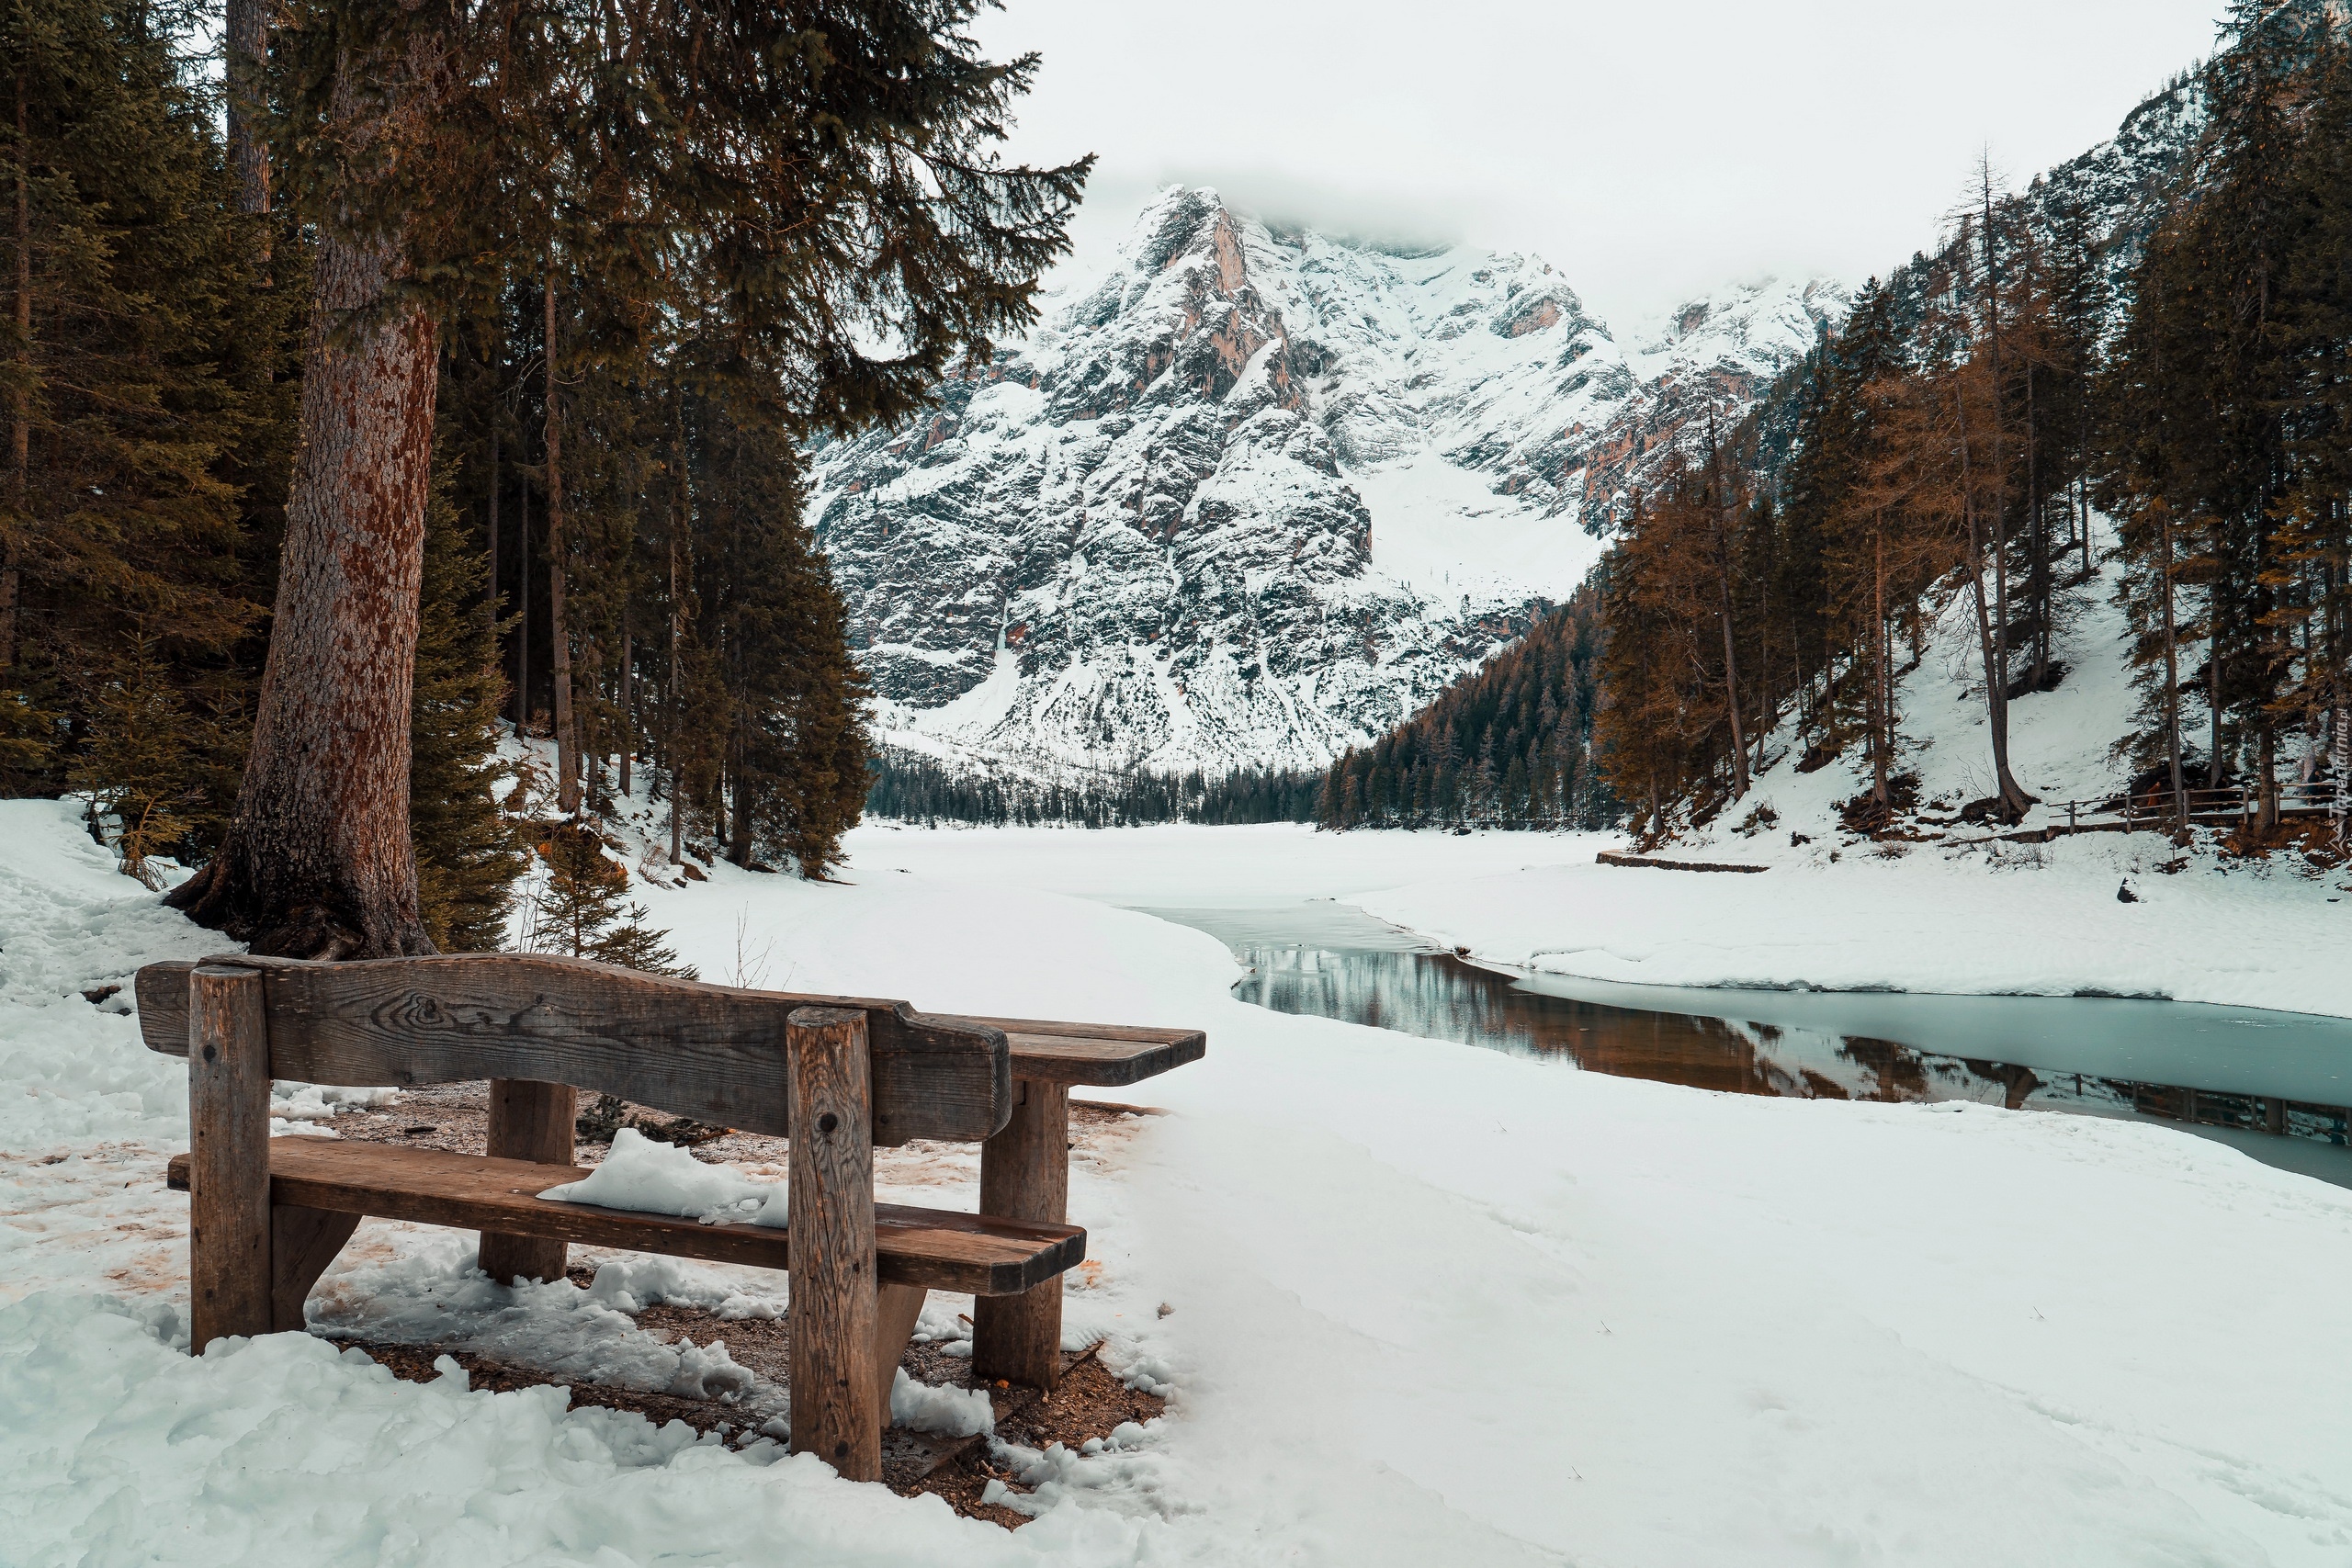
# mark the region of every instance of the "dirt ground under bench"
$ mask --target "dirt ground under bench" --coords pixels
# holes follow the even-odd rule
[[[451,1357],[477,1391],[503,1392],[535,1386],[566,1386],[571,1407],[594,1406],[637,1413],[660,1425],[675,1420],[739,1447],[763,1435],[740,1409],[721,1401],[573,1382],[549,1371],[452,1347],[343,1338],[403,1380],[427,1382],[442,1375],[437,1359]],[[988,1386],[998,1440],[1038,1450],[1058,1442],[1072,1448],[1163,1414],[1164,1399],[1126,1386],[1089,1350],[1065,1356],[1065,1370],[1052,1394],[1024,1387]],[[1029,1520],[1014,1508],[980,1502],[990,1480],[1024,1492],[984,1436],[948,1438],[892,1427],[884,1433],[884,1483],[903,1495],[937,1495],[961,1514],[1014,1529]],[[383,1110],[345,1111],[324,1124],[343,1138],[479,1154],[484,1151],[488,1106],[486,1084],[460,1083],[403,1091],[398,1102]],[[724,1319],[704,1309],[661,1303],[634,1314],[639,1325],[662,1341],[707,1346],[722,1339],[731,1359],[766,1382],[788,1390],[788,1332],[785,1319]],[[626,1105],[621,1122],[655,1135],[671,1129],[704,1159],[782,1169],[789,1148],[786,1140],[724,1129],[681,1127],[663,1113]],[[878,1173],[934,1178],[978,1172],[976,1145],[917,1145],[876,1152]],[[910,1378],[934,1387],[978,1388],[969,1359],[929,1343],[911,1344],[899,1364]],[[1132,1131],[1141,1111],[1072,1102],[1073,1145],[1116,1144]],[[582,1167],[599,1164],[608,1145],[582,1140],[574,1158]],[[573,1267],[569,1277],[583,1289],[594,1280],[594,1268]]]

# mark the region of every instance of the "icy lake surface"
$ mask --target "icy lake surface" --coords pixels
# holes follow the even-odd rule
[[[1967,996],[1638,986],[1484,968],[1345,905],[1324,900],[1272,907],[1145,911],[1216,935],[1250,969],[1235,995],[1276,1011],[1326,1017],[1570,1064],[1585,1069],[1737,1093],[1901,1101],[1966,1100],[2006,1106],[2160,1121],[2225,1142],[2267,1163],[2352,1188],[2346,1106],[2352,1106],[2352,1020],[2211,1005],[2103,998]]]

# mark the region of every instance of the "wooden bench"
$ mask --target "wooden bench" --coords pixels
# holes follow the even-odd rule
[[[931,1288],[974,1293],[976,1370],[1049,1386],[1059,1365],[1060,1274],[1084,1259],[1085,1232],[1066,1223],[1068,1085],[1130,1082],[1203,1054],[1199,1032],[1009,1021],[1025,1043],[1021,1077],[1004,1022],[921,1014],[903,1002],[756,992],[662,978],[582,961],[503,953],[324,964],[241,955],[146,966],[136,982],[146,1044],[189,1059],[191,1152],[171,1162],[171,1185],[190,1190],[193,1338],[198,1350],[220,1337],[301,1330],[305,1297],[366,1215],[481,1230],[483,1267],[496,1277],[560,1278],[573,1242],[787,1269],[793,1449],[820,1453],[852,1479],[876,1479],[892,1378]],[[789,1138],[786,1227],[721,1224],[546,1200],[539,1193],[588,1174],[572,1164],[572,1116],[581,1089],[745,1131]],[[267,1134],[272,1078],[365,1088],[492,1079],[488,1156]],[[917,1139],[982,1141],[982,1215],[874,1202],[871,1149]]]

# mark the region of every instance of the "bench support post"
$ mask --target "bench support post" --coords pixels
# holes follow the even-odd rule
[[[360,1215],[286,1205],[271,1209],[271,1327],[273,1332],[306,1332],[305,1303],[311,1288],[356,1231]]]
[[[272,1332],[272,1264],[269,1154],[270,1066],[263,976],[257,971],[205,964],[189,972],[190,1222],[192,1348],[199,1355],[215,1339]]]
[[[1069,1097],[1065,1085],[1026,1079],[1016,1082],[1016,1105],[1005,1127],[983,1144],[979,1208],[983,1213],[1028,1222],[1067,1223]],[[1027,1384],[1050,1393],[1060,1374],[1063,1281],[1057,1277],[1016,1296],[977,1298],[974,1314],[974,1371],[982,1379]]]
[[[577,1089],[563,1084],[517,1079],[492,1079],[485,1153],[492,1156],[569,1166],[574,1161]],[[563,1279],[568,1264],[568,1247],[560,1240],[486,1232],[481,1234],[478,1264],[492,1280],[504,1285],[517,1278],[548,1281]]]
[[[906,1352],[929,1292],[924,1286],[882,1283],[878,1289],[875,1359],[876,1384],[880,1422],[886,1428],[890,1423],[890,1395],[900,1362]]]
[[[848,1480],[878,1481],[881,1475],[880,1436],[888,1404],[877,1401],[876,1368],[878,1302],[872,1165],[871,1081],[865,1015],[862,1010],[809,1007],[794,1010],[787,1021],[787,1057],[791,1084],[788,1208],[790,1438],[793,1451],[815,1453]]]

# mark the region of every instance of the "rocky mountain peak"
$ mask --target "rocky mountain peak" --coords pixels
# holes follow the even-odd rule
[[[1523,627],[1534,607],[1574,588],[1600,548],[1581,523],[1598,472],[1630,471],[1677,438],[1644,365],[1657,358],[1693,409],[1703,383],[1736,398],[1790,340],[1803,288],[1712,298],[1669,344],[1630,356],[1541,258],[1460,247],[1412,250],[1265,225],[1201,187],[1163,190],[1139,214],[1104,275],[1053,304],[1031,338],[943,388],[937,411],[913,426],[822,447],[815,456],[812,514],[852,608],[852,636],[875,680],[883,740],[985,771],[1312,765],[1389,727]]]

